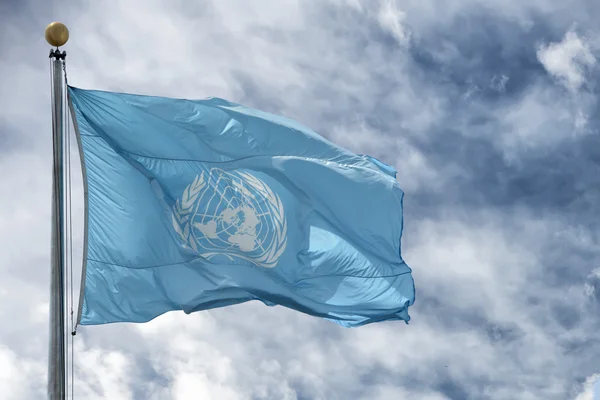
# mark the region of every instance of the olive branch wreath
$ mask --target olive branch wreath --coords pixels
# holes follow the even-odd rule
[[[202,190],[206,185],[204,174],[203,172],[197,176],[192,183],[185,188],[181,198],[177,200],[175,205],[173,208],[172,221],[174,229],[183,242],[195,251],[198,251],[197,246],[191,235],[192,233],[191,222],[191,217],[195,203]]]

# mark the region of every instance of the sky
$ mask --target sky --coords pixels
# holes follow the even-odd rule
[[[48,332],[51,163],[51,128],[48,50],[43,34],[46,24],[59,19],[69,27],[72,36],[66,46],[68,82],[76,87],[186,98],[219,97],[298,120],[345,148],[376,157],[398,169],[398,181],[405,192],[402,254],[413,271],[417,292],[410,323],[386,322],[351,329],[280,307],[271,308],[255,302],[188,315],[170,312],[146,324],[117,324],[80,328],[75,339],[75,398],[96,399],[342,400],[553,399],[593,400],[600,372],[600,151],[598,97],[600,38],[598,19],[600,4],[594,0],[401,0],[277,0],[221,0],[35,1],[0,0],[0,244],[0,386],[6,399],[45,399]],[[74,170],[75,257],[81,257],[82,183]],[[75,259],[74,282],[78,282],[80,263]]]

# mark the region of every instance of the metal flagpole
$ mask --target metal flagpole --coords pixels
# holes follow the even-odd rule
[[[53,400],[64,400],[66,396],[66,364],[65,341],[65,313],[64,240],[64,232],[63,165],[63,80],[62,73],[66,52],[60,52],[58,48],[66,43],[69,35],[67,29],[63,24],[55,22],[46,27],[45,35],[46,39],[51,46],[56,47],[49,53],[52,59],[52,91],[53,172],[52,197],[51,256],[50,309],[50,333],[48,371],[48,399]]]

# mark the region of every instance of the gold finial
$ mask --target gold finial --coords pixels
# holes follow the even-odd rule
[[[69,32],[67,28],[63,23],[57,22],[51,22],[46,28],[45,33],[45,37],[47,41],[51,46],[55,47],[59,47],[64,45],[68,41],[69,37]]]

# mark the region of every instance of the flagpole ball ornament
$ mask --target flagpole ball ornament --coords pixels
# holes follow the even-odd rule
[[[51,22],[46,28],[45,33],[45,37],[47,41],[50,45],[54,47],[58,47],[62,46],[68,42],[69,36],[69,32],[67,28],[63,23],[57,22]]]

